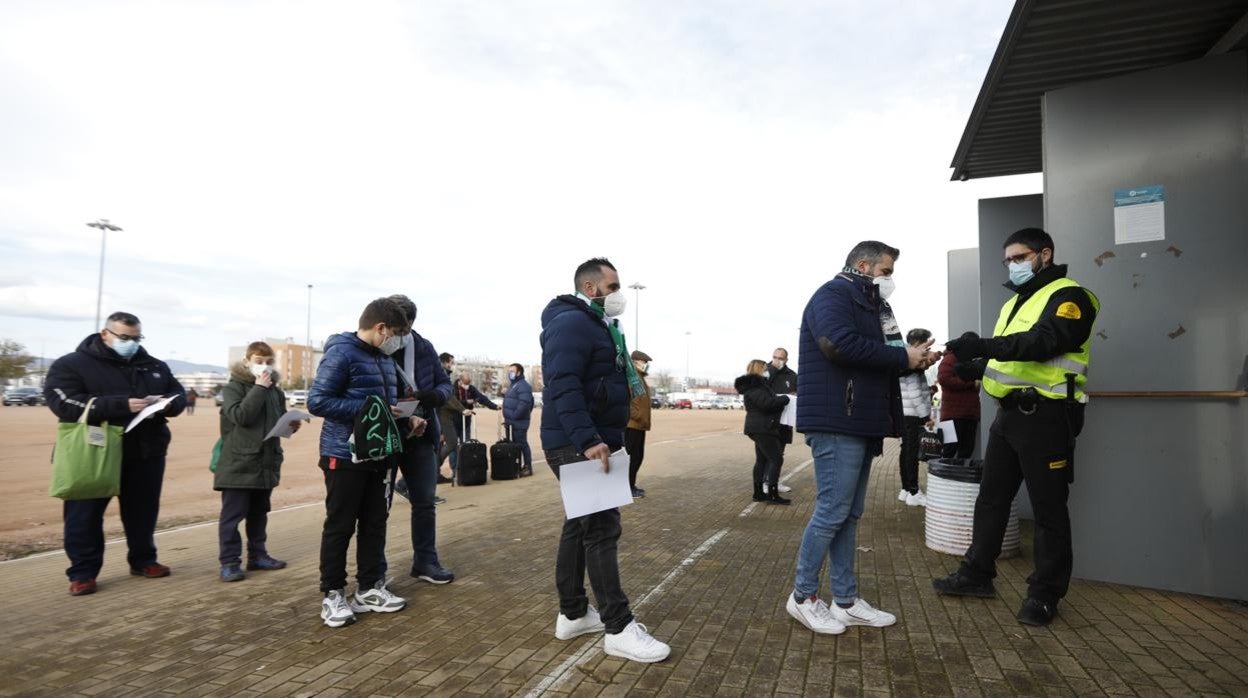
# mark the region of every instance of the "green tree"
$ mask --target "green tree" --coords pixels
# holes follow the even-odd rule
[[[6,339],[0,339],[0,379],[15,379],[24,377],[28,372],[31,365],[36,358],[25,353],[25,348],[21,343]]]

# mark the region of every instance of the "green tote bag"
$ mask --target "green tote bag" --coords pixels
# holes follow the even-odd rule
[[[76,423],[60,423],[54,448],[51,484],[49,490],[51,496],[66,500],[104,498],[119,495],[122,460],[123,427],[109,425],[106,421],[99,426],[89,425],[86,420],[95,398],[91,398],[79,419]]]

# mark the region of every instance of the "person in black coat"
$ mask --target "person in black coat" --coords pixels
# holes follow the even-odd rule
[[[796,395],[798,377],[796,372],[788,366],[788,353],[786,348],[778,347],[772,352],[772,362],[767,366],[768,381],[773,392],[779,395]],[[781,425],[779,435],[782,460],[787,445],[793,443],[793,427],[786,425]],[[787,493],[791,489],[786,485],[780,484],[779,488],[782,493]]]
[[[153,357],[139,344],[143,339],[140,320],[132,314],[120,312],[109,315],[105,329],[82,340],[76,351],[61,357],[50,367],[44,389],[47,404],[63,424],[77,422],[90,404],[89,424],[126,425],[148,405],[165,396],[175,398],[161,411],[152,415],[123,436],[120,493],[121,518],[126,536],[130,574],[151,578],[168,576],[171,570],[158,562],[154,537],[170,435],[167,418],[179,415],[186,406],[185,392],[165,363]],[[71,596],[96,592],[96,579],[102,567],[105,549],[103,517],[111,498],[64,501],[64,549],[72,564],[67,570]]]
[[[737,378],[734,384],[737,391],[743,395],[746,412],[744,432],[755,444],[756,459],[753,472],[753,500],[784,505],[790,504],[790,500],[781,496],[778,490],[778,479],[782,460],[780,416],[791,398],[786,395],[778,395],[770,388],[768,365],[760,360],[751,360],[747,367],[747,373]],[[768,486],[767,494],[763,492],[764,481]]]

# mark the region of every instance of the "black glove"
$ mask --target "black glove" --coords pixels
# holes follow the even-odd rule
[[[489,408],[495,411],[497,411],[501,409],[502,408],[497,405],[496,404]]]
[[[969,382],[982,379],[987,363],[986,359],[981,358],[974,360],[956,363],[953,367],[955,374],[964,381]]]
[[[415,395],[416,399],[423,407],[432,408],[440,406],[443,402],[442,396],[435,390],[422,390]]]
[[[975,338],[960,338],[951,340],[946,343],[946,350],[954,354],[958,360],[964,362],[979,358],[988,356],[988,341],[982,338]]]

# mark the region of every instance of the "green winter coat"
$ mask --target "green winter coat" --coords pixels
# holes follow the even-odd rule
[[[221,451],[214,477],[214,489],[273,489],[278,485],[284,456],[279,437],[264,440],[264,436],[274,427],[287,408],[285,395],[278,386],[279,376],[273,373],[274,386],[267,388],[255,386],[255,378],[241,363],[232,367],[230,380],[223,390],[223,400],[220,412]]]

